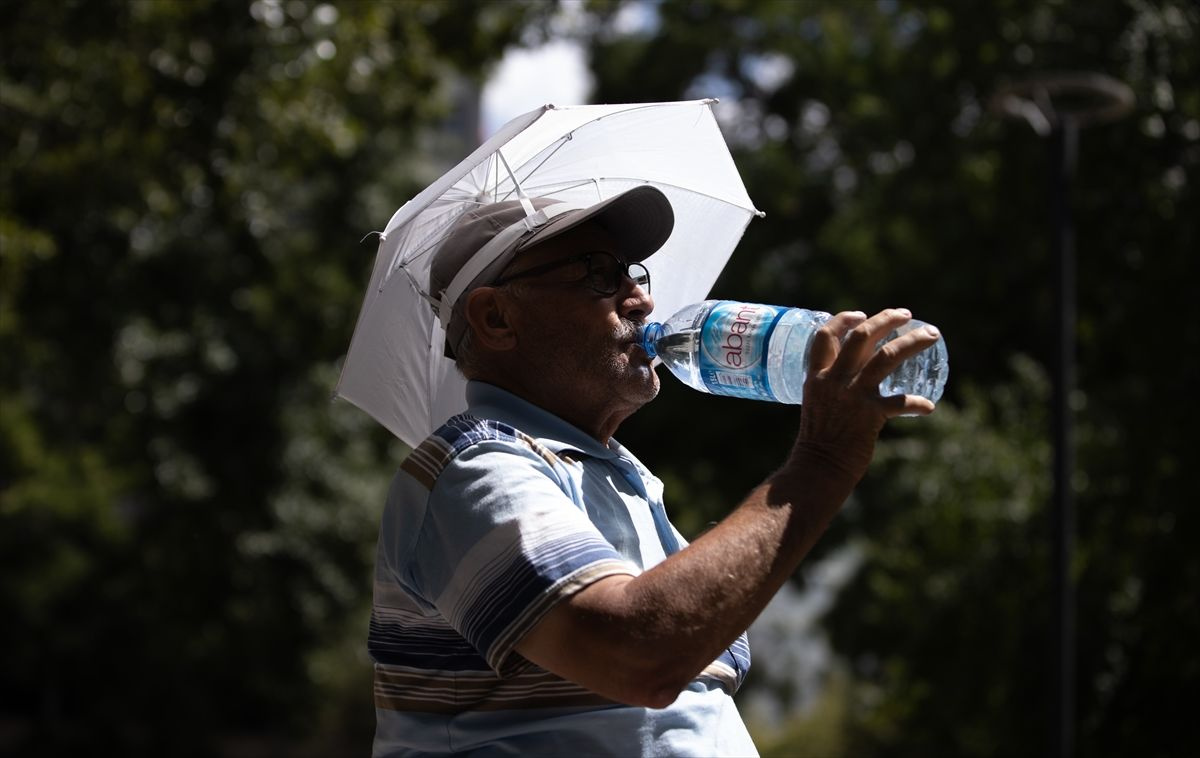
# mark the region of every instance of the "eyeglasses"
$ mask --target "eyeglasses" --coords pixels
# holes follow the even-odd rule
[[[563,284],[582,284],[598,294],[606,297],[614,295],[621,287],[626,277],[649,293],[650,289],[650,275],[648,269],[641,263],[627,263],[606,252],[595,251],[571,258],[547,263],[507,276],[502,276],[493,283],[498,286],[518,279],[535,276],[582,262],[586,267],[586,274],[579,279]]]

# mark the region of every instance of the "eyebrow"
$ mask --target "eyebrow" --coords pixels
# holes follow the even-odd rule
[[[599,251],[590,251],[573,256],[554,260],[510,273],[503,273],[494,281],[497,285],[513,279],[526,276],[531,276],[548,271],[553,270],[558,267],[564,267],[572,263],[581,263],[589,256]]]

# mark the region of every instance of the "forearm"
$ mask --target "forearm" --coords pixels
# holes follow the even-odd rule
[[[848,495],[857,479],[814,449],[798,448],[780,471],[750,493],[728,517],[688,547],[638,577],[614,577],[587,588],[551,614],[517,649],[547,668],[615,699],[652,705],[669,703],[687,683],[708,665],[750,625],[812,547]],[[548,639],[571,639],[570,649],[556,648],[538,642]]]
[[[810,551],[851,492],[857,479],[830,466],[822,457],[807,452],[754,489],[729,516],[686,549],[630,583],[629,591],[634,591],[646,609],[665,608],[695,622],[696,637],[691,640],[677,639],[678,644],[697,643],[708,637],[707,652],[697,654],[696,664],[701,667],[749,626]],[[661,633],[676,635],[687,630],[669,629]]]

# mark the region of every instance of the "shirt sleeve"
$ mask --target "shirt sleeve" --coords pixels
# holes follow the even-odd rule
[[[640,570],[616,551],[563,489],[565,475],[544,458],[518,441],[488,440],[464,449],[440,474],[431,491],[417,538],[412,544],[408,580],[480,654],[499,675],[515,644],[556,604],[603,577],[620,574],[636,575]]]

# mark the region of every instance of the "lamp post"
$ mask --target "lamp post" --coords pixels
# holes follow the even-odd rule
[[[1051,505],[1051,568],[1054,605],[1050,654],[1053,665],[1053,717],[1048,756],[1071,758],[1075,751],[1075,594],[1071,567],[1076,520],[1073,490],[1075,447],[1070,404],[1075,382],[1076,324],[1076,259],[1069,203],[1080,132],[1085,127],[1118,119],[1133,107],[1133,93],[1126,84],[1097,73],[1059,73],[1041,75],[1000,89],[992,99],[991,108],[1003,116],[1025,120],[1039,136],[1049,140],[1051,168],[1049,191],[1055,295],[1052,413],[1053,461],[1053,493]]]

